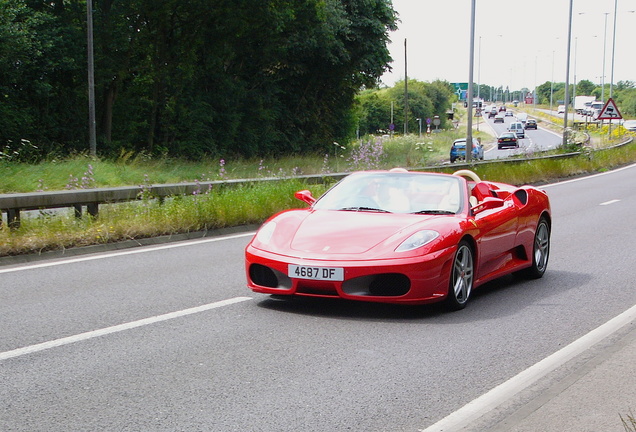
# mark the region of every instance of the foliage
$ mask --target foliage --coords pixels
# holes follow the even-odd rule
[[[354,134],[353,99],[360,87],[374,87],[391,62],[387,46],[389,32],[396,29],[397,15],[387,0],[164,0],[97,0],[93,11],[98,149],[102,155],[118,155],[121,150],[193,158],[204,155],[245,157],[323,151],[335,140],[344,140]],[[0,145],[28,140],[39,149],[40,158],[55,152],[66,154],[84,150],[87,141],[86,0],[73,1],[53,0],[4,0],[0,5]]]
[[[406,98],[404,81],[398,81],[393,88],[371,89],[361,92],[357,98],[357,115],[360,134],[384,134],[389,133],[389,126],[393,120],[396,132],[404,132]],[[447,82],[437,80],[431,83],[423,82],[409,78],[408,83],[408,114],[409,123],[408,134],[417,130],[418,119],[425,119],[439,116],[441,121],[440,128],[448,127],[446,113],[451,109],[451,105],[455,98],[452,86]]]
[[[576,95],[573,96],[581,95],[585,96],[586,95],[591,95],[594,90],[595,90],[596,86],[594,83],[588,80],[582,80],[577,83],[576,84]]]

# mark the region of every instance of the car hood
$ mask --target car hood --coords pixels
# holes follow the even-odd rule
[[[456,226],[456,218],[448,215],[421,215],[386,213],[322,210],[286,211],[271,220],[276,223],[276,228],[269,244],[265,245],[254,243],[254,247],[275,253],[306,258],[335,259],[377,259],[394,257],[394,249],[413,233],[423,229],[435,229],[439,231],[446,225]]]

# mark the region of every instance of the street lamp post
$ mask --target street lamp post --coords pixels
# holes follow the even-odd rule
[[[569,12],[568,27],[567,43],[566,66],[565,98],[564,126],[563,135],[563,145],[566,145],[568,141],[567,125],[568,123],[569,99],[569,90],[570,56],[571,35],[572,25],[572,20],[573,0],[570,0]]]
[[[601,101],[605,103],[604,91],[605,93],[605,76],[606,54],[606,50],[607,28],[607,18],[609,13],[604,13],[605,17],[604,31],[603,44],[603,56],[602,73],[601,80],[602,92]]]
[[[476,0],[472,0],[471,5],[470,39],[469,60],[468,98],[468,112],[467,127],[466,150],[466,162],[470,164],[472,157],[472,129],[473,95],[473,80],[474,58],[475,15],[475,10]]]
[[[615,0],[614,9],[614,17],[613,30],[612,47],[611,62],[610,85],[610,98],[612,98],[613,85],[614,75],[614,62],[615,50],[616,34],[617,12],[617,6],[618,0]]]
[[[408,133],[408,109],[409,111],[408,102],[409,104],[408,97],[408,80],[407,57],[407,40],[405,37],[404,44],[404,55],[405,75],[405,79],[404,96],[405,100],[404,109],[404,135],[406,136]]]
[[[481,59],[481,34],[479,37],[479,44],[478,65],[478,76],[477,85],[478,87],[477,92],[477,96],[478,104],[481,102],[480,93],[481,79],[480,81]],[[480,114],[477,119],[477,131],[479,131],[479,127],[481,115],[481,108],[483,107],[477,107],[479,108],[479,112]]]
[[[576,88],[577,84],[576,73],[577,59],[577,55],[578,37],[575,37],[574,58],[573,79],[573,100],[576,100],[577,93]],[[574,112],[576,115],[576,107],[574,107]]]
[[[552,70],[551,81],[550,100],[550,110],[552,113],[553,107],[553,97],[554,77],[554,58],[555,52],[553,49],[552,54]]]

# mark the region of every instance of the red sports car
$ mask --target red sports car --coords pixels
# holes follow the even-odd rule
[[[308,204],[308,208],[283,211],[266,221],[245,249],[247,286],[256,292],[282,296],[307,296],[402,304],[421,304],[444,301],[451,310],[463,309],[470,298],[472,289],[506,274],[517,273],[530,278],[539,278],[545,273],[549,258],[551,223],[550,202],[545,192],[531,186],[517,187],[501,183],[480,180],[473,171],[463,170],[450,174],[411,172],[401,169],[387,171],[364,171],[350,174],[316,200],[309,191],[298,191],[295,196]]]

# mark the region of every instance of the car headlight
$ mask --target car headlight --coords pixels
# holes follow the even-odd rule
[[[438,237],[439,233],[435,231],[431,230],[424,230],[417,232],[412,235],[404,241],[396,248],[395,252],[404,252],[413,250],[423,246],[429,243]]]
[[[263,244],[269,244],[272,236],[276,228],[276,222],[267,222],[260,228],[256,235],[256,240]]]

